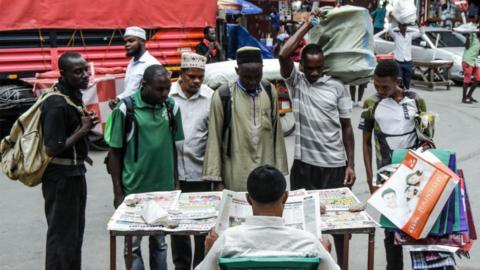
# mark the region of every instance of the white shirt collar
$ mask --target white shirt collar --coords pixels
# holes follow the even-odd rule
[[[258,226],[281,227],[286,226],[282,217],[270,216],[251,216],[246,218],[246,220],[245,225]]]
[[[170,95],[172,96],[176,95],[182,98],[187,100],[188,99],[185,94],[181,88],[180,83],[180,79],[172,84]],[[206,90],[203,84],[202,84],[198,92],[190,98],[190,100],[202,97],[204,98],[208,98],[208,93],[207,95]]]

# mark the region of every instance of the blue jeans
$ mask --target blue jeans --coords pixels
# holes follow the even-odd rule
[[[398,64],[400,69],[400,77],[401,77],[404,89],[410,89],[410,83],[412,79],[413,75],[413,62],[411,61],[403,62],[397,61]]]
[[[149,254],[150,270],[167,270],[167,264],[166,260],[167,256],[167,244],[165,240],[165,235],[159,236],[149,236]],[[141,243],[142,237],[132,236],[132,256],[133,254],[132,270],[145,270],[144,264],[141,253]],[[125,262],[127,265],[128,251],[128,246],[127,237],[125,237],[125,245],[124,254]],[[126,267],[128,270],[128,265]]]

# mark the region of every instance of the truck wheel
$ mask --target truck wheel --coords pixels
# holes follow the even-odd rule
[[[2,85],[0,82],[0,139],[10,134],[10,130],[16,119],[35,103],[36,99],[33,95],[32,88],[28,86],[19,85],[15,84],[6,84]]]
[[[293,112],[289,112],[291,113],[287,113],[281,116],[280,121],[282,125],[282,129],[284,136],[285,137],[286,137],[292,134],[295,129],[295,120]]]

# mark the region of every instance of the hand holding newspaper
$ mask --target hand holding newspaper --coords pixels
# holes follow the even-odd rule
[[[307,192],[298,192],[289,197],[285,205],[283,216],[286,226],[308,231],[320,238],[321,235],[320,224],[320,204],[318,196],[305,193]],[[227,228],[237,226],[243,224],[246,218],[253,215],[252,209],[246,198],[246,192],[236,192],[228,190],[223,190],[222,199],[216,224],[215,230],[219,235],[224,232]]]

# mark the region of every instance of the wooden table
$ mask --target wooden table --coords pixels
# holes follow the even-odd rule
[[[450,80],[451,69],[454,63],[450,61],[438,60],[427,62],[414,61],[413,74],[416,75],[420,75],[421,80],[411,80],[412,85],[417,85],[427,87],[428,90],[434,91],[440,87],[446,87],[447,90],[449,90],[452,83]]]
[[[125,236],[127,239],[127,244],[129,248],[127,250],[127,259],[126,261],[127,269],[131,269],[133,261],[132,244],[132,236],[153,236],[170,234],[171,235],[196,235],[207,234],[207,232],[200,232],[178,233],[168,233],[159,230],[159,231],[110,231],[110,270],[116,270],[116,236]]]
[[[375,239],[375,227],[369,227],[371,228],[352,229],[348,229],[328,230],[322,231],[323,234],[340,235],[344,235],[344,242],[343,261],[342,270],[349,270],[349,243],[351,234],[368,234],[368,251],[367,270],[374,270],[374,261]],[[354,267],[354,269],[359,269],[362,267]]]

